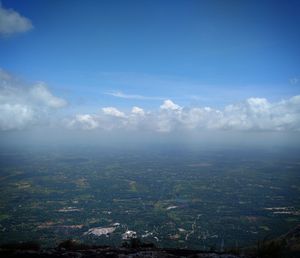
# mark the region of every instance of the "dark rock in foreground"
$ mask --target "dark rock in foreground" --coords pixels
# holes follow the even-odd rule
[[[166,258],[181,257],[218,258],[236,258],[247,257],[245,256],[239,256],[231,254],[217,253],[210,252],[206,253],[198,251],[191,250],[169,249],[164,249],[150,248],[142,249],[120,248],[94,248],[96,249],[78,250],[74,250],[52,249],[37,251],[31,250],[4,250],[0,251],[1,257],[14,258],[33,258],[37,257],[48,258],[53,257],[76,258],[96,258],[100,257],[123,258],[137,258],[141,257]]]
[[[300,225],[285,234],[275,239],[258,242],[257,246],[253,247],[245,248],[241,250],[233,250],[231,253],[205,252],[197,250],[159,248],[150,243],[143,243],[137,239],[133,239],[121,247],[97,246],[92,246],[81,243],[74,240],[67,240],[61,243],[57,248],[49,249],[40,249],[40,245],[34,242],[18,243],[2,245],[0,248],[0,258],[35,258],[39,257],[46,258],[56,257],[73,258],[96,258],[100,257],[121,258],[140,258],[138,257],[167,258],[185,257],[194,258],[266,258],[295,258],[300,257]],[[244,254],[235,254],[241,252]]]

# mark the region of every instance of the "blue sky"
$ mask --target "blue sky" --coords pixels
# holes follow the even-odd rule
[[[137,105],[149,109],[158,107],[164,99],[171,99],[179,105],[188,107],[207,106],[218,108],[250,98],[266,98],[270,101],[279,101],[299,94],[300,84],[300,1],[294,1],[129,1],[64,1],[2,0],[2,8],[13,10],[29,20],[32,26],[21,33],[13,33],[0,37],[0,67],[30,84],[41,80],[47,84],[52,93],[66,99],[70,112],[90,112],[105,106],[114,106],[125,110]]]

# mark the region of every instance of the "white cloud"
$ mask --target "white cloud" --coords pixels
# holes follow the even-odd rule
[[[0,130],[7,130],[22,129],[32,125],[40,124],[45,122],[52,110],[60,108],[67,104],[65,100],[57,97],[52,94],[44,83],[38,83],[31,86],[27,86],[14,76],[0,69]]]
[[[32,29],[34,27],[33,26],[31,22],[28,18],[22,16],[17,12],[11,9],[6,9],[2,7],[1,2],[0,3],[0,35],[11,35],[13,34],[26,32]]]
[[[89,130],[94,129],[99,127],[99,122],[98,122],[96,117],[92,115],[88,114],[78,114],[72,119],[68,121],[67,122],[67,127],[72,128],[78,128],[86,130]]]
[[[170,100],[168,99],[169,100],[165,100],[163,104],[160,107],[160,109],[165,110],[178,110],[178,111],[182,109],[182,107],[181,107]]]
[[[124,118],[127,116],[122,112],[117,109],[118,108],[112,107],[106,107],[102,108],[103,113],[106,115],[107,115],[120,118]]]
[[[145,115],[145,111],[141,108],[134,106],[131,111],[131,113],[135,115],[144,116]]]

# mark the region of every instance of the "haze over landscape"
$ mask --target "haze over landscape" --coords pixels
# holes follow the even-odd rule
[[[34,240],[48,246],[70,238],[89,243],[117,245],[131,238],[138,238],[161,247],[185,248],[206,250],[250,246],[267,237],[277,238],[300,223],[300,15],[300,1],[113,1],[73,1],[1,0],[0,6],[0,244]]]

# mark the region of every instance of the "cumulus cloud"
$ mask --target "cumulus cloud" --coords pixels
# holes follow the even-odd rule
[[[172,101],[168,99],[169,100],[165,100],[163,104],[160,107],[160,109],[165,110],[170,110],[174,111],[176,110],[180,110],[183,108],[181,107],[180,106],[176,104]]]
[[[57,97],[52,94],[45,83],[37,83],[28,87],[14,76],[0,69],[0,130],[12,130],[25,128],[31,125],[35,125],[44,122],[50,111],[63,107],[68,103],[65,100]]]
[[[94,115],[86,114],[78,114],[72,119],[67,121],[67,126],[70,128],[77,128],[89,130],[94,129],[99,127],[99,121],[97,121],[97,119]]]
[[[32,23],[31,22],[28,18],[22,16],[17,12],[11,9],[6,9],[2,6],[0,1],[0,35],[5,35],[3,36],[9,35],[26,32],[32,29],[33,27]]]
[[[120,118],[124,118],[127,116],[122,112],[117,109],[118,108],[112,107],[106,107],[102,108],[103,113],[106,115],[107,115]]]
[[[141,108],[134,106],[131,111],[132,114],[140,116],[144,116],[145,115],[145,111]]]
[[[143,108],[133,107],[131,111],[127,113],[121,111],[113,107],[102,108],[102,112],[91,117],[94,126],[89,126],[91,120],[82,121],[86,124],[80,128],[96,129],[97,128],[111,130],[115,129],[134,130],[146,130],[160,132],[182,131],[183,130],[187,131],[194,130],[198,131],[205,130],[222,130],[245,131],[300,131],[300,95],[284,100],[273,103],[264,98],[249,98],[242,102],[226,106],[221,110],[216,109],[209,107],[182,107],[170,100],[165,100],[158,110],[144,112]]]

